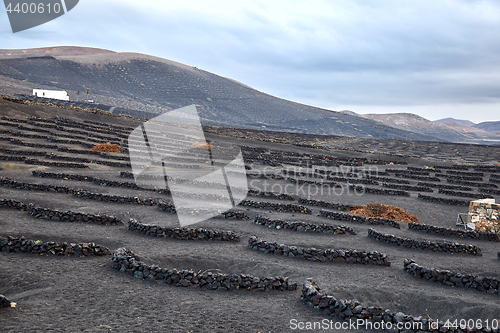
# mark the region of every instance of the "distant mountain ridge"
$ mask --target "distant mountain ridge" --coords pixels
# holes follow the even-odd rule
[[[474,143],[496,142],[498,136],[473,127],[462,128],[442,123],[434,123],[424,118],[410,114],[380,115],[359,115],[352,111],[336,112],[281,99],[256,90],[239,82],[190,66],[173,61],[138,53],[121,53],[93,48],[73,47],[51,47],[37,49],[15,50],[0,50],[0,93],[9,95],[20,94],[30,95],[33,88],[67,90],[72,101],[85,101],[85,90],[90,88],[90,98],[97,103],[113,107],[121,112],[133,111],[135,117],[150,118],[180,107],[197,103],[203,124],[209,125],[344,136],[423,141],[440,141]]]
[[[157,57],[133,53],[118,53],[106,50],[71,47],[54,47],[49,48],[22,50],[0,50],[0,93],[30,95],[33,88],[67,90],[71,100],[85,101],[85,89],[90,89],[90,98],[101,104],[115,106],[121,108],[148,112],[148,117],[191,104],[200,105],[200,113],[204,124],[223,126],[345,136],[385,138],[391,139],[428,140],[443,141],[438,138],[393,128],[366,118],[305,105],[282,99],[260,92],[234,80],[224,78],[200,69]]]
[[[433,122],[448,123],[453,123],[458,124],[463,126],[467,126],[474,127],[476,124],[471,121],[467,120],[457,119],[449,117],[448,118],[438,119],[440,120],[436,120]]]
[[[392,114],[365,114],[359,115],[370,119],[375,120],[389,126],[421,134],[440,138],[446,141],[465,143],[488,144],[500,144],[500,135],[496,133],[488,132],[479,128],[469,126],[459,124],[466,121],[461,121],[463,120],[442,122],[438,121],[434,122],[417,115],[409,113],[396,113]],[[446,120],[454,120],[452,117]]]

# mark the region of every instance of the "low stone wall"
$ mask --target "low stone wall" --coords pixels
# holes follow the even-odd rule
[[[388,257],[384,253],[380,253],[376,251],[370,251],[370,252],[346,249],[326,249],[326,250],[311,248],[304,248],[275,243],[270,243],[258,238],[254,236],[251,236],[248,241],[249,248],[271,254],[292,257],[298,257],[308,261],[323,262],[338,262],[352,264],[366,264],[386,266],[390,266],[390,262]]]
[[[344,234],[348,233],[353,235],[357,234],[353,229],[347,226],[342,225],[338,226],[333,226],[325,224],[312,224],[304,222],[297,222],[277,220],[273,220],[263,216],[257,215],[255,221],[256,224],[262,225],[278,229],[283,229],[302,232],[316,233],[335,234]]]
[[[238,275],[234,274],[233,275],[209,272],[199,275],[193,271],[161,268],[156,265],[147,265],[143,263],[136,258],[133,252],[124,248],[120,248],[113,254],[112,261],[112,267],[122,272],[130,274],[139,279],[143,279],[180,287],[188,287],[201,288],[209,290],[229,290],[229,291],[241,289],[252,291],[261,292],[274,290],[285,291],[292,291],[297,289],[297,283],[286,277],[267,277],[261,278],[243,274]]]
[[[353,222],[357,223],[375,225],[387,225],[396,228],[401,229],[400,224],[396,221],[389,219],[382,218],[376,217],[367,217],[348,213],[334,212],[325,210],[321,210],[319,216],[332,219],[343,221]]]
[[[393,184],[383,183],[382,186],[384,187],[402,190],[411,191],[412,191],[433,192],[433,189],[429,187],[419,186],[403,185],[397,184]]]
[[[335,188],[337,187],[341,187],[340,185],[334,182],[324,181],[318,181],[310,179],[300,179],[288,177],[286,180],[291,183],[301,185],[307,185],[322,186],[326,186]]]
[[[434,169],[438,169],[455,170],[469,170],[469,166],[465,165],[461,165],[443,166],[439,166],[435,165],[434,168]]]
[[[163,200],[160,200],[157,204],[158,208],[169,213],[175,213],[177,212],[174,204],[171,203]]]
[[[337,299],[333,296],[321,293],[319,288],[313,280],[310,278],[303,283],[301,299],[307,306],[312,307],[327,315],[343,320],[350,320],[355,322],[359,319],[364,319],[362,329],[367,321],[373,325],[367,328],[376,330],[387,329],[391,332],[418,333],[422,333],[431,331],[440,332],[454,332],[454,328],[449,329],[445,327],[443,322],[438,322],[430,318],[426,318],[421,316],[416,317],[399,312],[396,313],[390,310],[379,307],[368,306],[355,300],[349,300]],[[478,330],[474,332],[487,332]],[[403,328],[398,330],[398,326]]]
[[[26,159],[26,157],[22,156],[12,156],[0,155],[0,160],[7,161],[25,161]]]
[[[447,270],[439,270],[432,268],[428,268],[420,266],[410,259],[405,259],[404,264],[404,269],[410,274],[418,278],[446,285],[452,287],[461,287],[467,289],[472,289],[493,294],[498,294],[500,287],[500,279],[493,277],[479,276],[475,274],[466,274],[454,272]]]
[[[341,204],[322,201],[309,199],[299,198],[298,203],[306,205],[322,207],[333,209],[341,211],[347,211],[353,208],[355,206],[349,205],[345,205]]]
[[[290,195],[283,193],[277,194],[277,193],[261,191],[253,189],[248,190],[248,195],[252,196],[282,200],[295,201],[295,198]]]
[[[443,173],[442,177],[447,177],[447,181],[449,180],[453,181],[454,180],[473,181],[483,181],[483,177],[478,176],[474,176],[456,175],[444,175]]]
[[[87,165],[79,163],[74,163],[56,162],[52,162],[42,161],[35,159],[25,159],[24,162],[25,164],[38,165],[53,167],[77,168],[90,168]]]
[[[222,213],[217,216],[216,217],[228,219],[247,220],[251,219],[250,218],[247,214],[241,211],[227,211]]]
[[[390,234],[383,234],[371,228],[368,231],[368,237],[388,244],[400,246],[412,249],[430,250],[431,251],[437,252],[460,253],[481,256],[481,249],[474,245],[468,245],[442,241],[444,242],[440,242],[425,240],[417,240],[415,239],[398,237]]]
[[[495,173],[500,173],[500,167],[498,166],[475,166],[473,167],[474,171],[488,172]]]
[[[136,197],[110,195],[90,192],[82,189],[75,189],[64,186],[37,184],[26,183],[15,181],[6,177],[0,177],[0,185],[3,186],[23,190],[46,192],[52,192],[65,193],[88,199],[101,201],[105,202],[128,203],[151,206],[157,205],[157,201],[151,198],[143,199]]]
[[[91,176],[85,175],[72,174],[62,173],[57,173],[47,172],[35,170],[36,171],[32,171],[32,176],[42,178],[62,179],[89,182],[93,183],[97,185],[109,187],[124,188],[132,189],[136,190],[153,191],[160,194],[171,195],[170,190],[166,189],[154,189],[144,188],[139,186],[135,183],[131,182],[121,182],[109,180]]]
[[[0,250],[3,252],[15,253],[19,252],[37,254],[68,256],[96,256],[109,255],[111,254],[108,248],[94,243],[81,243],[79,244],[63,242],[43,242],[39,240],[27,240],[24,236],[20,237],[14,237],[10,236],[4,237],[0,236]]]
[[[14,155],[36,156],[44,156],[48,153],[44,152],[29,150],[18,150],[4,149],[0,149],[0,152],[3,153]]]
[[[23,202],[14,200],[12,199],[0,199],[0,208],[7,208],[20,210],[25,211],[29,210],[28,209],[28,205]]]
[[[82,222],[105,225],[123,225],[124,223],[119,219],[113,216],[104,215],[98,214],[91,214],[68,211],[62,211],[46,208],[42,208],[33,204],[28,204],[28,213],[32,216],[40,219],[44,219],[56,221]]]
[[[404,196],[409,197],[410,193],[406,191],[400,190],[392,190],[373,188],[358,186],[351,185],[350,184],[349,189],[353,190],[359,193],[377,194],[388,195]]]
[[[500,190],[489,189],[481,188],[480,187],[479,192],[490,194],[500,195]]]
[[[402,173],[396,173],[395,176],[398,177],[417,180],[430,181],[439,182],[442,180],[438,177],[428,176],[417,175]]]
[[[469,176],[484,177],[484,173],[482,172],[465,172],[459,171],[449,170],[445,173],[449,176],[447,177],[451,177],[454,175]]]
[[[457,196],[471,198],[480,199],[478,198],[483,198],[486,196],[480,193],[468,192],[466,192],[454,191],[442,189],[439,189],[438,193],[453,196]]]
[[[488,232],[478,231],[473,231],[457,229],[451,229],[447,228],[415,223],[408,223],[408,228],[412,230],[419,231],[439,235],[460,237],[461,238],[466,238],[500,242],[500,235]]]
[[[312,211],[308,208],[304,206],[291,204],[286,204],[267,202],[258,202],[250,200],[244,200],[239,203],[239,206],[248,207],[258,208],[263,209],[270,209],[282,212],[300,213],[307,214],[312,214]]]
[[[454,185],[438,184],[422,182],[418,182],[418,186],[432,187],[442,189],[446,189],[464,191],[472,191],[474,190],[470,187],[467,187],[458,185]]]
[[[201,228],[172,228],[150,225],[144,224],[135,219],[130,219],[128,223],[128,230],[142,233],[148,235],[157,237],[172,238],[184,240],[214,240],[240,242],[240,236],[234,232],[230,231],[223,231],[209,230]]]
[[[476,182],[466,181],[455,179],[448,178],[447,181],[449,183],[453,184],[457,184],[461,185],[470,186],[482,188],[482,187],[487,188],[497,188],[498,186],[494,184],[490,183],[482,183]]]
[[[451,205],[469,206],[469,201],[456,199],[441,198],[425,195],[423,195],[419,193],[418,198],[425,201],[436,203],[441,203]]]
[[[6,141],[8,141],[12,144],[28,147],[36,148],[53,149],[57,149],[58,147],[57,145],[53,145],[41,144],[25,142],[17,139],[9,139]]]
[[[368,179],[372,179],[377,181],[389,183],[406,184],[410,184],[410,182],[408,180],[392,178],[387,177],[383,177],[367,175],[365,178]]]

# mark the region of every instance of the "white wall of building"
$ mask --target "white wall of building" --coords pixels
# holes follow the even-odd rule
[[[42,89],[33,89],[33,96],[37,96],[38,97],[55,99],[64,100],[69,100],[69,94],[65,91],[48,90]]]

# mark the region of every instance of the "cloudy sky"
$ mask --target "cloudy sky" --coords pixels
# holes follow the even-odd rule
[[[68,45],[104,48],[116,51],[144,53],[177,61],[237,80],[264,92],[287,99],[333,110],[350,110],[360,113],[412,112],[433,120],[448,117],[467,119],[477,122],[500,119],[500,1],[460,0],[404,1],[396,0],[306,1],[282,0],[264,1],[256,0],[236,1],[186,0],[180,1],[158,0],[81,0],[75,8],[62,17],[40,26],[13,34],[5,11],[0,11],[0,49],[13,49]]]

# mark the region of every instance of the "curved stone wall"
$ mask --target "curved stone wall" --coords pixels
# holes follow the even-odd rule
[[[333,226],[325,224],[312,224],[304,222],[273,220],[262,216],[257,214],[255,221],[256,224],[278,229],[283,229],[301,232],[315,233],[336,234],[344,234],[348,233],[353,235],[357,234],[353,229],[347,226],[342,225],[338,226]]]
[[[150,225],[144,224],[135,219],[130,219],[128,223],[128,230],[142,233],[148,235],[157,237],[172,238],[184,240],[214,240],[240,242],[240,236],[234,232],[230,231],[225,231],[209,230],[201,228],[172,228]]]
[[[405,259],[404,264],[404,269],[410,274],[417,278],[443,284],[452,287],[461,287],[467,289],[473,289],[492,294],[497,294],[500,287],[500,279],[493,277],[480,276],[475,274],[466,274],[454,272],[447,270],[439,270],[432,268],[428,268],[420,266],[410,259]]]
[[[15,237],[11,236],[3,237],[0,236],[0,250],[3,252],[15,253],[19,252],[37,254],[68,256],[96,256],[109,255],[111,254],[108,248],[94,243],[81,243],[79,244],[63,242],[44,242],[37,240],[27,240],[24,236],[20,237]]]
[[[500,235],[492,233],[480,231],[473,231],[457,229],[453,229],[422,224],[413,223],[413,222],[408,224],[408,228],[412,230],[419,231],[439,235],[460,237],[461,238],[466,238],[500,242]]]
[[[393,245],[401,246],[405,248],[427,250],[437,252],[460,253],[481,256],[481,249],[474,245],[468,245],[442,241],[444,242],[440,242],[425,240],[414,240],[416,239],[398,237],[390,234],[383,234],[371,228],[368,231],[368,237],[372,238],[378,241]]]
[[[370,252],[347,249],[326,249],[326,250],[311,248],[305,248],[275,243],[270,243],[254,236],[249,238],[248,243],[249,248],[271,254],[292,257],[298,257],[308,261],[323,262],[336,262],[352,264],[366,264],[386,266],[390,266],[390,262],[388,257],[384,253],[380,253],[376,251],[370,251]]]
[[[396,228],[401,229],[400,224],[396,221],[389,219],[382,218],[376,217],[367,217],[359,215],[349,214],[351,213],[334,212],[325,210],[321,210],[320,214],[319,216],[336,220],[352,222],[364,224],[379,225],[387,225]]]
[[[121,248],[113,253],[112,262],[112,267],[122,272],[130,274],[139,279],[152,281],[180,287],[188,287],[201,288],[211,290],[227,290],[229,291],[241,289],[252,291],[261,292],[274,290],[285,291],[292,291],[297,289],[297,283],[286,277],[267,277],[261,278],[250,275],[242,274],[238,275],[234,274],[233,275],[209,272],[199,275],[193,271],[161,268],[156,265],[147,265],[143,263],[136,258],[133,252],[125,248]]]

